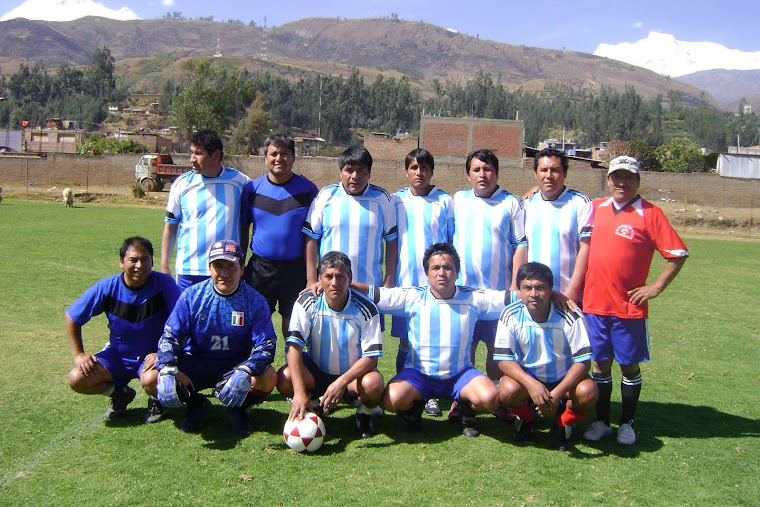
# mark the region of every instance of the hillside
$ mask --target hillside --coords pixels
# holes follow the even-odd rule
[[[169,57],[172,63],[178,59],[213,56],[220,38],[222,55],[249,69],[266,68],[272,71],[326,72],[336,74],[347,74],[352,66],[358,66],[364,76],[393,73],[406,74],[421,88],[429,90],[432,79],[462,81],[473,78],[479,72],[489,72],[507,87],[541,90],[546,82],[564,82],[576,87],[599,88],[606,85],[622,91],[626,84],[633,85],[638,93],[645,96],[665,95],[669,89],[680,90],[688,102],[704,101],[716,106],[714,100],[695,87],[634,66],[584,53],[508,45],[452,32],[431,24],[386,18],[343,20],[332,18],[309,18],[266,30],[268,61],[258,60],[264,29],[240,24],[168,19],[125,21],[89,17],[69,22],[32,21],[21,19],[0,22],[0,68],[5,75],[15,72],[21,62],[40,61],[50,68],[64,63],[86,65],[95,48],[106,45],[117,60]],[[159,92],[165,59],[152,64],[143,64],[144,78],[140,87],[145,92]],[[127,79],[139,81],[139,76],[129,75]]]
[[[760,93],[760,70],[737,70],[716,69],[705,71],[697,72],[676,78],[684,82],[703,89],[709,93],[727,110],[735,112],[740,100],[745,97],[751,103],[750,98],[754,96],[755,106],[760,107],[757,97]]]

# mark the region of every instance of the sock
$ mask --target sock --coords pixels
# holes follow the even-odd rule
[[[596,406],[596,414],[597,420],[601,421],[608,425],[610,424],[610,409],[612,386],[612,379],[611,372],[601,373],[592,372],[592,377],[597,386],[599,394]]]
[[[521,406],[517,408],[512,408],[508,410],[522,420],[526,422],[532,421],[535,417],[535,411],[531,408],[529,404],[525,403],[527,404]]]
[[[635,372],[623,375],[621,382],[621,387],[622,409],[620,424],[627,423],[633,420],[638,400],[640,395],[642,383],[642,377],[639,369]]]
[[[396,359],[396,371],[398,375],[404,367],[408,354],[408,348],[404,349],[400,344],[398,351]]]
[[[115,389],[115,385],[113,382],[109,382],[107,387],[101,394],[105,395],[106,396],[110,396],[114,393]]]
[[[371,415],[373,409],[368,407],[362,403],[361,403],[357,409],[357,414],[362,414]]]
[[[588,414],[582,414],[575,412],[570,408],[566,408],[564,412],[557,418],[557,425],[562,426],[570,426],[584,419]]]

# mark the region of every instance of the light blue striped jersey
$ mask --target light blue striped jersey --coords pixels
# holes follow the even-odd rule
[[[592,357],[585,317],[579,312],[563,312],[552,304],[547,322],[535,323],[522,301],[517,301],[504,309],[499,318],[493,356],[494,361],[515,361],[529,374],[541,382],[552,383],[561,381],[574,363],[590,361]]]
[[[352,365],[362,357],[382,357],[382,341],[379,316],[376,306],[366,297],[351,289],[347,303],[343,310],[336,312],[329,307],[322,293],[317,298],[309,291],[299,297],[293,307],[286,344],[294,344],[300,346],[323,372],[333,375],[340,375],[349,370]]]
[[[223,166],[220,175],[214,178],[205,177],[191,170],[178,177],[171,187],[167,204],[165,222],[172,224],[178,224],[175,274],[209,276],[207,257],[208,250],[216,240],[231,239],[239,243],[242,217],[242,209],[241,200],[244,187],[250,179],[244,174],[234,169]]]
[[[512,264],[514,252],[517,248],[526,246],[524,231],[524,214],[520,200],[505,190],[498,188],[490,198],[477,197],[472,189],[457,192],[454,197],[455,233],[453,242],[461,259],[461,267],[457,284],[468,286],[499,290],[506,290],[510,288],[512,280]]]
[[[312,203],[302,229],[303,233],[320,241],[319,252],[320,257],[331,251],[339,251],[347,255],[351,261],[354,281],[371,285],[383,283],[383,241],[391,241],[397,238],[396,210],[390,195],[380,187],[369,184],[362,195],[350,195],[344,189],[342,182],[324,186]]]
[[[400,190],[394,194],[394,202],[396,206],[398,229],[398,261],[395,285],[403,287],[416,286],[424,286],[428,283],[423,266],[423,258],[425,250],[435,243],[452,243],[454,232],[454,212],[453,199],[445,192],[434,186],[426,196],[420,196],[414,195],[409,187]]]
[[[416,369],[425,374],[436,378],[445,379],[456,375],[466,367],[471,365],[470,352],[475,322],[479,319],[496,319],[510,297],[509,292],[470,288],[458,286],[454,296],[448,299],[439,299],[434,296],[428,287],[388,288],[372,287],[371,292],[379,310],[389,314],[407,319],[410,347],[406,365]]]
[[[584,194],[566,187],[556,200],[550,201],[544,199],[539,191],[524,202],[525,218],[525,231],[528,243],[528,262],[539,262],[550,267],[554,278],[554,289],[563,292],[567,288],[574,270],[581,239],[591,237],[591,221],[593,214],[593,207],[589,198]]]

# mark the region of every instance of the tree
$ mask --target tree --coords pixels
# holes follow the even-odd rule
[[[687,139],[683,138],[675,138],[668,144],[659,146],[655,151],[659,163],[665,172],[700,172],[704,170],[705,164],[705,159],[700,148]]]
[[[86,71],[85,76],[85,81],[89,94],[97,97],[110,98],[116,88],[116,81],[114,76],[115,60],[107,46],[102,48],[96,48],[93,54],[91,64]]]
[[[258,96],[251,105],[247,108],[245,117],[235,127],[229,147],[230,154],[257,154],[258,148],[262,145],[265,138],[269,131],[270,115],[266,110],[268,105]]]

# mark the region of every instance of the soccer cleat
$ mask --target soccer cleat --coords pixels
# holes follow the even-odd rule
[[[555,449],[562,451],[568,451],[571,447],[569,440],[572,433],[572,426],[565,426],[553,425],[551,432],[552,446]]]
[[[384,415],[384,411],[382,407],[378,406],[376,406],[371,410],[371,414],[370,414],[372,418],[376,418],[383,417]]]
[[[357,428],[360,434],[362,439],[373,437],[375,433],[372,421],[372,418],[370,414],[360,413],[356,413],[356,422]]]
[[[234,433],[244,437],[250,435],[253,431],[248,414],[247,409],[240,407],[225,407],[225,415],[232,424]]]
[[[449,421],[454,422],[459,422],[460,418],[460,413],[458,409],[458,402],[454,401],[453,401],[447,416]]]
[[[438,417],[442,416],[442,412],[440,408],[438,403],[438,399],[431,398],[426,402],[424,409],[424,413],[430,416],[434,417]]]
[[[462,427],[462,435],[469,437],[476,437],[480,434],[477,425],[475,412],[472,409],[469,402],[457,404],[460,415],[460,419]]]
[[[532,439],[532,432],[536,421],[525,421],[519,418],[515,419],[515,431],[513,435],[513,442],[519,444],[530,442]]]
[[[632,425],[633,423],[633,419],[627,423],[621,424],[618,429],[617,436],[617,442],[620,444],[629,446],[635,444],[637,437]]]
[[[197,432],[201,430],[204,416],[211,403],[206,397],[197,393],[193,393],[186,403],[187,406],[185,418],[181,425],[181,430],[188,433]]]
[[[123,417],[126,413],[127,405],[132,402],[136,394],[135,390],[127,386],[122,390],[115,389],[110,398],[109,406],[104,415],[104,419],[111,420]]]
[[[331,412],[326,410],[322,407],[318,398],[311,398],[309,401],[310,408],[312,412],[319,416],[327,415]]]
[[[514,414],[504,407],[499,407],[494,413],[495,417],[505,423],[510,423],[514,422],[518,418]]]
[[[414,401],[411,409],[399,412],[402,422],[402,430],[406,432],[419,432],[422,428],[422,420],[423,404],[421,400]]]
[[[583,438],[588,441],[592,441],[596,442],[599,441],[606,436],[611,434],[615,431],[612,427],[602,421],[596,421],[587,429],[583,435]]]
[[[145,418],[145,423],[151,424],[158,422],[162,420],[166,417],[165,410],[163,406],[156,397],[151,396],[148,400],[147,408]]]

